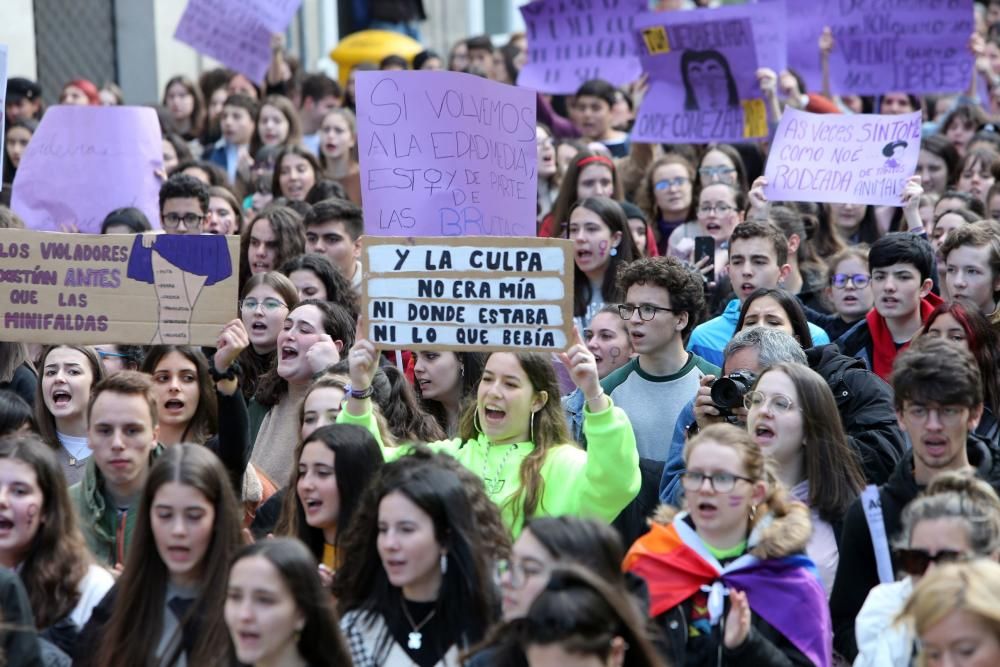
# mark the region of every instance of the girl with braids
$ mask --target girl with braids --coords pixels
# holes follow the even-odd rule
[[[533,353],[496,352],[489,354],[474,400],[469,402],[460,420],[457,438],[429,443],[432,449],[449,453],[483,478],[488,495],[497,503],[508,526],[516,536],[525,520],[535,516],[568,514],[594,516],[610,523],[638,492],[640,479],[635,438],[625,413],[613,405],[601,388],[594,356],[576,335],[576,342],[560,357],[574,382],[585,393],[584,432],[589,446],[586,452],[572,442],[559,398],[557,379],[548,355]],[[364,337],[364,322],[359,323],[356,341],[349,355],[351,391],[337,422],[362,425],[378,438],[377,424],[373,416],[369,389],[379,360],[374,344]]]
[[[113,585],[112,575],[94,563],[76,523],[76,514],[71,504],[62,472],[54,453],[35,436],[14,435],[0,439],[0,531],[7,533],[0,543],[0,567],[17,571],[28,595],[36,624],[42,637],[48,639],[68,654],[72,654],[79,632],[89,619],[93,609]]]
[[[122,667],[156,664],[162,667],[224,664],[229,650],[229,636],[223,617],[229,567],[240,544],[241,512],[224,467],[205,446],[183,444],[167,448],[151,469],[141,500],[140,510],[124,571],[113,589],[95,609],[80,638],[74,664]]]
[[[674,515],[672,507],[663,509],[649,532],[632,546],[624,561],[625,570],[645,578],[651,596],[650,612],[662,629],[672,651],[671,665],[816,665],[828,667],[832,664],[832,632],[826,597],[812,561],[803,555],[811,533],[808,508],[792,499],[770,469],[760,447],[747,432],[727,423],[708,426],[685,445],[686,472],[682,475],[687,511]]]
[[[902,513],[902,528],[896,544],[896,559],[903,579],[895,582],[880,584],[871,590],[855,622],[855,634],[859,652],[854,664],[858,667],[907,667],[913,663],[914,637],[907,625],[896,622],[896,618],[925,574],[947,562],[979,558],[997,560],[1000,555],[1000,498],[989,484],[967,471],[939,473],[927,488],[926,493],[909,504]]]

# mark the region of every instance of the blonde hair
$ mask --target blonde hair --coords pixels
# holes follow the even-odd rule
[[[747,532],[748,537],[766,515],[771,518],[770,524],[763,524],[759,541],[751,547],[750,553],[759,558],[768,558],[784,556],[799,550],[808,542],[811,532],[810,512],[805,505],[791,498],[759,446],[751,437],[747,431],[730,424],[713,424],[704,429],[687,443],[684,450],[684,460],[686,466],[694,450],[703,443],[709,442],[735,450],[742,460],[746,476],[754,482],[765,482],[767,489],[765,498],[755,509],[748,522]]]
[[[909,623],[916,635],[921,636],[953,612],[965,612],[976,617],[1000,639],[1000,564],[985,558],[964,563],[952,563],[936,567],[922,578],[900,614],[899,620]],[[919,664],[925,664],[922,654]]]
[[[1000,550],[1000,498],[992,487],[986,482],[977,478],[971,468],[966,470],[942,472],[936,476],[924,494],[907,505],[902,515],[902,527],[898,543],[903,549],[910,545],[913,528],[922,521],[941,519],[954,519],[962,522],[971,551],[977,556],[988,557]]]

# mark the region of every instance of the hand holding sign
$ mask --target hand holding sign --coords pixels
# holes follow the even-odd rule
[[[923,224],[919,212],[920,200],[924,193],[920,175],[915,175],[909,178],[906,183],[901,200],[903,205],[903,216],[907,223],[908,231],[921,231]]]
[[[366,338],[365,323],[364,316],[358,318],[355,342],[349,353],[349,373],[352,389],[362,390],[370,387],[378,367],[378,353],[373,343]]]

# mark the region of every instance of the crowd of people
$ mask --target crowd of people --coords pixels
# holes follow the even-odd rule
[[[701,145],[631,144],[628,134],[647,85],[585,81],[572,96],[537,95],[537,234],[573,241],[575,340],[561,353],[381,350],[368,338],[360,305],[364,224],[352,74],[346,86],[303,68],[276,37],[264,82],[224,69],[169,79],[158,104],[164,162],[156,226],[136,207],[108,212],[101,234],[233,235],[239,237],[239,300],[213,346],[0,342],[0,665],[167,665],[653,667],[668,665],[1000,665],[1000,124],[1000,0],[977,4],[969,90],[921,96],[891,89],[872,99],[808,90],[796,71],[758,71],[773,128],[787,106],[819,113],[923,113],[918,171],[907,181],[898,206],[769,201],[765,193],[766,142]],[[461,40],[446,54],[390,55],[361,69],[450,69],[513,85],[527,58],[527,36],[516,33],[501,47],[484,35]],[[5,199],[45,109],[39,84],[17,76],[8,82],[3,161]],[[59,95],[59,104],[121,105],[122,91],[76,78]],[[380,26],[415,34],[421,12],[377,17]],[[16,211],[0,206],[0,228],[24,227]],[[828,30],[816,46],[824,63],[838,46]]]

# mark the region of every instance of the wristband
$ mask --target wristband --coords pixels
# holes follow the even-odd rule
[[[366,388],[362,390],[356,389],[349,385],[345,389],[345,393],[352,398],[361,400],[371,398],[374,394],[374,389],[372,385],[370,385]]]
[[[584,397],[587,403],[603,398],[606,394],[602,388],[599,394],[596,396],[592,398],[588,398]]]
[[[209,373],[212,379],[216,383],[223,380],[229,380],[238,379],[243,373],[238,361],[234,361],[224,373],[217,370],[213,363],[209,368]]]

